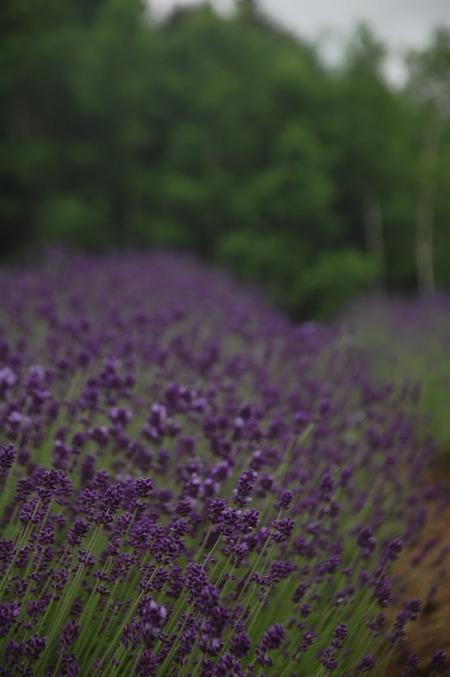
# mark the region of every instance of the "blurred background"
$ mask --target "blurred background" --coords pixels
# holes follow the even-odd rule
[[[53,242],[97,251],[153,247],[190,250],[205,260],[227,267],[244,280],[262,285],[271,300],[297,318],[331,318],[354,297],[370,291],[416,294],[450,287],[450,6],[447,0],[399,0],[395,3],[358,1],[248,0],[176,4],[167,0],[2,0],[0,12],[0,185],[0,255],[4,261],[30,260]]]

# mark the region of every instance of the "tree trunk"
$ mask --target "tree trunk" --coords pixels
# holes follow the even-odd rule
[[[381,204],[377,196],[373,195],[368,195],[365,200],[364,205],[364,226],[365,242],[367,251],[373,256],[377,263],[379,271],[378,282],[379,289],[384,289],[385,277],[385,248],[383,224],[383,217]]]
[[[416,258],[417,281],[419,292],[425,294],[435,292],[434,245],[434,222],[436,187],[436,172],[439,154],[440,131],[437,117],[433,116],[425,132],[422,160],[422,175],[420,179],[419,192],[417,205],[415,250]]]

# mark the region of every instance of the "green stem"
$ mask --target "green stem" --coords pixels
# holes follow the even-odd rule
[[[140,593],[133,604],[131,606],[123,622],[119,628],[112,641],[110,647],[107,651],[102,658],[94,671],[94,675],[98,673],[99,668],[109,659],[109,657],[114,655],[117,649],[117,644],[120,639],[123,632],[125,628],[128,624],[132,616],[136,610],[140,602],[146,594],[145,589],[140,592]],[[147,582],[147,586],[150,584],[157,570],[157,566]]]

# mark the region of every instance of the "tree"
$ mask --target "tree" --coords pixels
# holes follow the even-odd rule
[[[411,52],[409,59],[410,74],[409,76],[408,91],[420,110],[421,144],[418,161],[418,192],[416,218],[416,261],[418,286],[421,292],[433,292],[436,287],[434,258],[435,220],[439,163],[444,128],[450,117],[450,30],[442,28],[435,31],[431,43],[422,51]]]
[[[236,9],[238,14],[242,17],[250,18],[258,16],[259,12],[259,5],[257,0],[236,0]]]
[[[363,241],[367,251],[378,264],[378,281],[383,285],[386,263],[385,240],[383,218],[383,199],[389,187],[390,164],[392,159],[391,133],[395,111],[395,98],[386,82],[383,70],[384,66],[385,50],[366,25],[361,24],[348,45],[346,56],[340,76],[339,90],[340,104],[339,118],[340,122],[341,167],[349,202],[359,206],[359,215],[356,215],[356,228],[359,220],[363,225]]]

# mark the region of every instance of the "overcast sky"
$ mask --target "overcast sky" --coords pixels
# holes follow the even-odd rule
[[[365,19],[394,52],[389,64],[389,72],[394,81],[402,78],[401,54],[406,48],[424,46],[431,29],[438,25],[450,25],[450,0],[261,0],[260,4],[265,11],[287,26],[309,38],[321,38],[326,54],[332,57],[337,51],[344,37],[350,32],[357,21],[361,19]],[[165,11],[175,5],[194,5],[196,0],[152,0],[153,8]],[[233,6],[233,0],[211,0],[218,9],[226,11]]]

